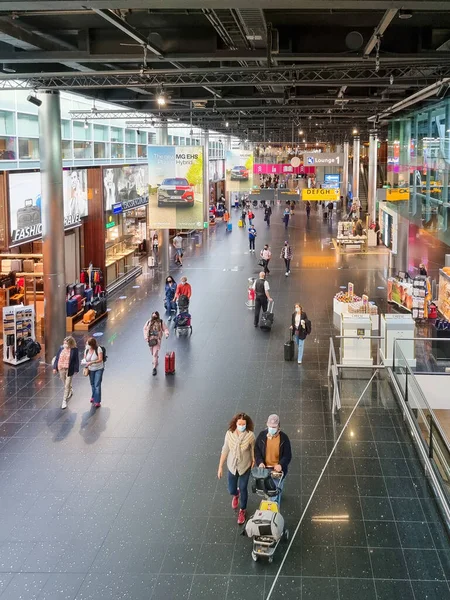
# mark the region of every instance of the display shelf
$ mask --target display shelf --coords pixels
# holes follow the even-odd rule
[[[441,314],[448,320],[450,320],[450,275],[446,273],[442,268],[439,272],[439,282],[438,305],[438,309]]]
[[[107,316],[108,312],[105,312],[97,317],[92,321],[89,323],[85,323],[81,320],[75,323],[74,326],[74,331],[88,331],[102,319]]]
[[[35,340],[35,316],[34,307],[30,306],[19,305],[17,306],[9,306],[3,307],[3,334],[4,338],[3,351],[3,361],[12,365],[18,365],[29,360],[26,356],[21,359],[17,359],[16,356],[18,345],[18,340],[29,338]]]
[[[82,319],[84,313],[84,309],[72,316],[66,316],[66,331],[69,332],[73,332],[74,330],[75,324],[81,319]]]
[[[388,296],[387,298],[388,302],[395,304],[411,312],[413,305],[413,296],[412,294],[413,286],[411,282],[403,281],[396,277],[390,277],[388,280]]]

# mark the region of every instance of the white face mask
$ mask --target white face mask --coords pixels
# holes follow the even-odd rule
[[[300,313],[300,308],[299,307],[295,307],[297,308],[295,309],[297,313]]]

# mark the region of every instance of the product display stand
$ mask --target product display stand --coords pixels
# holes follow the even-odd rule
[[[384,364],[389,366],[393,366],[394,341],[400,341],[400,347],[403,354],[409,365],[413,367],[416,367],[415,350],[415,346],[413,338],[415,337],[415,323],[411,314],[400,315],[396,314],[387,314],[381,316],[381,330],[380,334],[382,338],[380,352],[381,359]]]
[[[412,298],[413,296],[412,307],[412,315],[414,319],[422,319],[427,318],[427,278],[424,276],[417,276],[413,281]]]
[[[33,306],[27,306],[20,305],[16,306],[11,306],[3,307],[3,330],[4,334],[3,355],[3,361],[12,365],[18,365],[29,360],[26,356],[18,360],[16,356],[18,340],[25,338],[31,338],[35,341],[35,314]]]
[[[341,346],[340,350],[341,356],[341,363],[346,366],[372,366],[373,364],[371,341],[370,337],[372,334],[372,324],[370,315],[366,314],[343,314],[341,321]]]

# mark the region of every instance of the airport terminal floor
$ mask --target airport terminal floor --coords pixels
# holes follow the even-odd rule
[[[218,461],[227,425],[234,414],[243,410],[254,419],[256,434],[265,427],[268,414],[279,413],[282,429],[291,439],[293,455],[280,507],[292,536],[337,436],[368,381],[367,373],[344,382],[342,411],[338,422],[332,417],[327,376],[329,337],[338,333],[333,324],[332,297],[351,280],[357,291],[385,298],[387,255],[337,254],[331,243],[336,221],[326,224],[313,208],[310,222],[299,208],[285,233],[280,207],[275,209],[270,230],[263,221],[261,209],[256,210],[257,252],[249,255],[247,230],[237,229],[237,212],[233,212],[233,233],[227,234],[220,223],[203,244],[188,240],[183,270],[171,270],[176,280],[186,274],[193,290],[191,305],[193,336],[176,338],[172,333],[161,349],[176,351],[176,375],[165,378],[162,362],[154,378],[142,328],[153,310],[163,310],[163,284],[167,273],[146,273],[110,300],[109,319],[97,328],[109,357],[104,374],[102,408],[91,408],[88,381],[80,374],[74,378],[74,394],[66,411],[61,410],[62,387],[50,368],[35,360],[19,368],[1,366],[0,484],[0,600],[230,600],[234,599],[339,600],[450,600],[450,543],[388,381],[379,374],[368,387],[327,468],[280,571],[288,543],[280,543],[272,563],[251,560],[252,541],[241,534],[224,479],[217,480]],[[273,248],[269,279],[276,321],[270,334],[254,327],[252,311],[246,308],[248,277],[258,274],[257,256],[265,242]],[[312,323],[312,334],[306,339],[303,363],[283,361],[283,350],[295,301],[302,304]],[[286,277],[279,251],[288,238],[294,253],[290,277]],[[249,515],[260,500],[249,490]]]

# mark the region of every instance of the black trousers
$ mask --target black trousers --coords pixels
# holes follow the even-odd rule
[[[259,296],[257,295],[255,299],[255,308],[254,321],[254,325],[257,326],[259,325],[260,313],[262,308],[263,313],[267,311],[268,301],[267,296]]]
[[[251,251],[251,249],[255,250],[255,238],[249,238],[249,247]]]
[[[262,259],[263,267],[263,269],[265,273],[266,274],[270,273],[268,266],[270,261],[271,260]]]
[[[285,258],[284,260],[286,268],[286,272],[290,271],[290,265],[291,259],[289,259]]]

